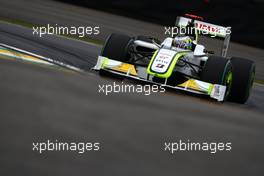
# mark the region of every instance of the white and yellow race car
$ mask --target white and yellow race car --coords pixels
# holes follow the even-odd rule
[[[203,94],[219,101],[229,100],[239,103],[245,103],[250,95],[251,88],[253,84],[255,72],[255,63],[250,60],[236,57],[226,58],[231,32],[231,28],[221,26],[203,22],[201,17],[190,15],[183,17],[177,17],[176,24],[178,31],[177,35],[166,38],[162,43],[155,38],[144,36],[131,37],[123,34],[111,34],[106,41],[99,56],[96,64],[93,69],[100,72],[109,73],[160,85],[166,87],[182,90],[198,94]],[[223,39],[221,53],[218,55],[214,54],[214,51],[208,51],[203,44],[199,44],[198,39],[201,36],[209,36],[214,38]]]

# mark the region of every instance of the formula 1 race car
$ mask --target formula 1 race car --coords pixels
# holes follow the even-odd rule
[[[152,37],[142,36],[132,37],[122,34],[111,34],[106,41],[96,64],[93,69],[103,73],[118,75],[160,85],[166,87],[190,92],[198,94],[203,94],[219,101],[223,101],[227,100],[239,103],[245,103],[249,96],[253,84],[255,72],[255,65],[253,61],[246,59],[236,57],[226,58],[231,32],[231,28],[203,22],[201,17],[187,14],[185,17],[177,17],[176,24],[178,31],[175,36],[168,37],[162,42]],[[212,51],[207,50],[204,45],[198,43],[199,36],[208,36],[214,39],[224,39],[222,46],[221,52],[218,56]]]

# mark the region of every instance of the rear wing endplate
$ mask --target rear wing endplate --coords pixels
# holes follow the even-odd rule
[[[201,21],[189,18],[183,17],[177,17],[175,25],[182,28],[188,26],[188,24],[193,23],[195,31],[198,32],[199,35],[208,35],[211,37],[215,37],[224,39],[224,43],[222,47],[221,55],[224,57],[226,57],[229,44],[231,35],[231,27],[225,27],[213,24],[208,23]]]

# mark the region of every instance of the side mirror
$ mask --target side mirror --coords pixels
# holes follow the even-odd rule
[[[202,45],[197,44],[195,47],[194,52],[194,56],[203,56],[207,54],[203,51],[205,51],[205,47]]]

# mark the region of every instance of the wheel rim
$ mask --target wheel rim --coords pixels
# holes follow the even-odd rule
[[[231,71],[229,71],[227,75],[225,83],[226,89],[226,93],[225,97],[228,97],[231,91],[232,84],[233,80],[233,75]]]
[[[248,91],[248,95],[250,93],[253,86],[254,81],[255,77],[255,68],[253,68],[252,74],[251,74],[249,86]]]

